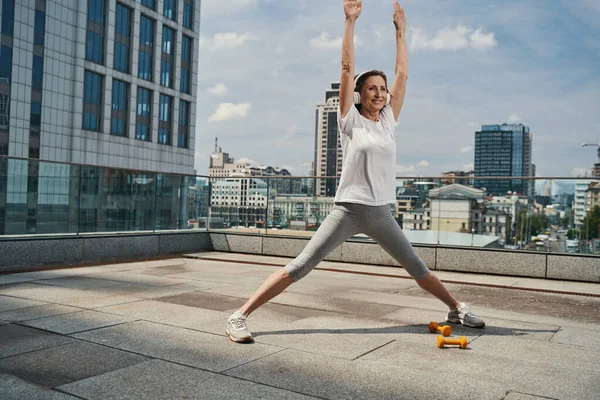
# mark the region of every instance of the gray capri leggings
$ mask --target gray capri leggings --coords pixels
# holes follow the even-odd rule
[[[299,256],[284,267],[286,271],[294,282],[304,277],[332,251],[349,238],[359,233],[363,233],[371,237],[386,251],[399,262],[414,279],[420,279],[425,277],[429,271],[424,263],[415,252],[410,243],[390,213],[389,205],[379,206],[370,206],[352,203],[337,203]]]

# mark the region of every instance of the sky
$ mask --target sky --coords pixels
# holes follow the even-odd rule
[[[583,176],[597,161],[597,147],[581,147],[582,143],[600,144],[600,3],[596,0],[405,0],[400,2],[407,16],[407,41],[409,49],[409,76],[406,95],[397,130],[397,176],[438,176],[445,171],[472,169],[474,160],[474,133],[484,124],[521,123],[529,127],[533,135],[533,160],[539,176]],[[202,0],[199,50],[195,166],[198,174],[207,174],[210,153],[214,150],[215,135],[222,149],[237,160],[288,169],[295,176],[307,175],[313,160],[316,104],[324,101],[325,90],[331,82],[339,81],[341,70],[341,40],[345,19],[342,0]],[[385,71],[392,86],[395,58],[395,43],[392,0],[364,0],[361,15],[356,23],[355,72],[376,68]]]

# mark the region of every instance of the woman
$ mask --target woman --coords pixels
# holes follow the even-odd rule
[[[249,342],[253,338],[246,325],[246,317],[259,307],[282,292],[293,283],[304,277],[333,250],[350,237],[361,232],[370,236],[398,261],[416,281],[418,285],[450,307],[445,320],[454,323],[461,323],[466,326],[481,328],[485,326],[484,322],[473,314],[465,304],[457,301],[417,255],[391,214],[389,204],[395,202],[395,180],[396,148],[394,132],[403,102],[406,86],[408,63],[405,33],[406,21],[403,10],[395,0],[393,19],[396,30],[397,55],[394,81],[391,92],[387,92],[387,78],[382,71],[368,71],[354,78],[354,25],[361,12],[361,1],[344,0],[344,9],[346,17],[342,49],[342,68],[338,117],[343,154],[342,171],[333,209],[300,255],[282,269],[272,274],[243,306],[228,319],[226,332],[233,342]]]

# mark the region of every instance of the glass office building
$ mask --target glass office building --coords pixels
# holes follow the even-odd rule
[[[152,1],[114,0],[48,1],[1,0],[0,115],[0,155],[44,160],[177,173],[193,173],[196,96],[200,10],[199,3],[186,0]]]
[[[474,176],[530,177],[534,175],[534,167],[532,163],[532,136],[528,127],[521,124],[504,124],[500,125],[483,125],[481,131],[475,132]],[[503,195],[510,191],[529,197],[533,197],[533,181],[520,179],[510,180],[475,180],[475,188],[485,188],[487,193],[491,195]]]
[[[58,231],[108,231],[124,228],[118,214],[125,204],[106,204],[106,196],[113,198],[123,191],[152,191],[163,206],[161,216],[144,214],[144,206],[128,220],[139,229],[149,226],[173,226],[169,210],[184,185],[170,174],[194,174],[195,121],[200,13],[199,3],[188,0],[155,1],[111,0],[0,0],[0,234],[42,233],[56,230],[56,220],[67,221]]]

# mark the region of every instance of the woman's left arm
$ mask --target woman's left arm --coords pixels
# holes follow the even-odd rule
[[[406,19],[403,8],[402,9],[396,0],[394,3],[394,14],[393,18],[396,29],[396,41],[397,47],[394,82],[390,94],[390,105],[394,115],[394,119],[397,121],[402,107],[406,90],[406,82],[408,78],[408,59],[406,39]]]

